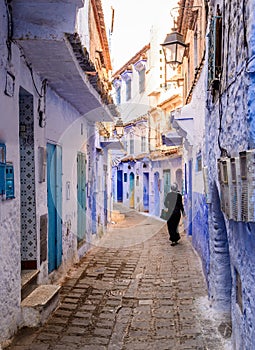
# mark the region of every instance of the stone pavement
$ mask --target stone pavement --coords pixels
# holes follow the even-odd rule
[[[112,226],[97,245],[93,247],[81,261],[69,271],[68,275],[63,284],[61,292],[61,304],[44,326],[34,329],[23,329],[14,339],[8,350],[121,350],[154,350],[217,350],[226,349],[226,342],[218,331],[218,325],[211,316],[212,312],[208,304],[206,290],[199,259],[195,253],[188,238],[185,233],[181,232],[182,237],[180,243],[172,248],[170,244],[165,223],[160,219],[140,214],[132,210],[126,210],[126,218],[124,222]]]

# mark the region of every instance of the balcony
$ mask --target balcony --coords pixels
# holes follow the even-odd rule
[[[27,61],[42,79],[47,79],[48,84],[60,96],[67,101],[83,115],[89,120],[94,122],[101,121],[114,121],[109,108],[105,105],[112,101],[106,97],[106,93],[96,78],[97,73],[93,68],[87,69],[91,63],[79,40],[79,36],[75,31],[77,15],[79,8],[83,7],[84,1],[80,0],[67,0],[63,1],[41,0],[36,1],[28,0],[12,0],[13,39],[19,44],[23,51]]]

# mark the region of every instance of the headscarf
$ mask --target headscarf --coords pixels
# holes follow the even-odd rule
[[[171,190],[174,192],[177,192],[178,191],[178,187],[177,183],[174,182],[171,186]]]

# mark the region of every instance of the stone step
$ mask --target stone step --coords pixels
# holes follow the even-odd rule
[[[21,273],[21,300],[24,300],[37,286],[37,277],[39,273],[39,270],[22,270]]]
[[[125,214],[121,213],[119,213],[121,212],[117,210],[113,210],[111,213],[111,221],[115,222],[116,223],[121,222],[125,220]]]
[[[21,302],[23,321],[23,326],[31,327],[35,327],[44,324],[48,317],[55,309],[58,305],[59,301],[59,292],[61,287],[57,285],[40,285],[30,294]]]

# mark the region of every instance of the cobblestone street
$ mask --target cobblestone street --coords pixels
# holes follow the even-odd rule
[[[128,210],[124,221],[112,226],[108,233],[102,238],[98,245],[92,248],[79,264],[71,269],[62,287],[61,294],[61,303],[45,325],[36,329],[24,329],[16,336],[8,350],[97,350],[110,349],[137,350],[141,349],[174,350],[208,349],[213,350],[227,349],[227,342],[218,331],[218,325],[213,320],[207,299],[207,294],[199,259],[195,253],[185,233],[181,232],[182,238],[178,246],[171,246],[168,237],[166,225],[163,221],[155,218],[137,213],[133,210]]]

